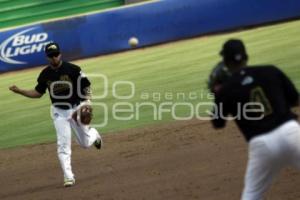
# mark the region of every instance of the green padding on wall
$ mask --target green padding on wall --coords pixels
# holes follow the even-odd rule
[[[76,14],[80,14],[93,11],[101,10],[114,7],[120,6],[124,4],[124,0],[30,0],[32,1],[24,0],[0,0],[0,29],[3,28],[20,25],[26,24],[43,20],[56,18],[60,17],[64,17]]]

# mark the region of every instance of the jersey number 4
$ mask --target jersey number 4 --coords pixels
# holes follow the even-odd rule
[[[261,87],[258,86],[251,90],[250,97],[250,102],[260,103],[264,108],[264,116],[265,116],[269,115],[273,113],[273,109],[268,98],[267,97],[264,91]]]

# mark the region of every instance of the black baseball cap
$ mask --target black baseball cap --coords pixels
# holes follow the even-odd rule
[[[45,47],[45,54],[49,57],[56,56],[60,54],[60,49],[58,44],[54,42],[50,42],[52,43],[48,43]]]
[[[237,39],[231,39],[225,42],[221,51],[220,54],[226,60],[236,62],[240,62],[244,60],[247,60],[248,58],[245,46],[243,42],[241,40]]]

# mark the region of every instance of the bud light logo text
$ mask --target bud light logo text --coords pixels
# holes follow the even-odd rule
[[[19,60],[21,55],[22,56],[23,56],[40,52],[42,52],[47,43],[49,43],[48,38],[48,34],[45,32],[33,33],[29,33],[32,32],[35,28],[31,28],[24,30],[17,33],[11,36],[5,40],[0,44],[0,60],[1,60],[6,63],[11,64],[26,64],[26,62]]]

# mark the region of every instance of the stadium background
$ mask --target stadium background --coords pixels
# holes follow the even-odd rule
[[[82,66],[87,73],[103,73],[108,77],[110,90],[115,81],[125,80],[135,82],[137,95],[129,101],[135,103],[141,100],[139,95],[145,91],[151,94],[202,92],[206,94],[206,78],[212,67],[218,60],[218,51],[225,40],[232,37],[238,37],[245,40],[250,56],[250,64],[265,63],[276,64],[292,78],[299,90],[299,66],[299,23],[300,3],[293,1],[255,1],[241,2],[236,0],[228,1],[178,1],[174,0],[156,1],[125,7],[118,7],[98,12],[93,11],[102,7],[87,6],[88,10],[78,3],[84,1],[45,1],[48,5],[40,5],[41,1],[36,0],[27,5],[28,1],[16,0],[13,1],[1,1],[1,21],[0,45],[11,36],[27,30],[24,36],[31,38],[33,34],[47,33],[47,39],[62,43],[65,58]],[[153,120],[152,110],[147,108],[141,114],[140,119],[122,122],[109,118],[109,124],[100,130],[105,133],[121,133],[105,135],[106,147],[101,153],[93,151],[87,153],[74,144],[74,169],[78,171],[80,186],[66,192],[59,188],[59,171],[55,153],[55,136],[49,114],[49,101],[46,96],[41,100],[33,101],[12,95],[7,89],[9,85],[16,84],[28,88],[34,87],[40,68],[2,73],[12,70],[35,67],[46,63],[42,51],[31,54],[5,57],[7,47],[19,48],[11,42],[1,46],[0,79],[2,113],[0,128],[0,181],[3,186],[0,195],[0,199],[54,199],[60,196],[76,199],[93,199],[97,198],[110,199],[222,199],[237,199],[241,190],[246,154],[246,147],[235,126],[231,124],[222,134],[212,131],[209,123],[196,120],[173,122],[170,116],[165,116],[162,121]],[[299,177],[292,169],[283,173],[283,182],[277,182],[268,195],[268,199],[297,199],[300,194],[296,189]],[[81,13],[88,11],[92,13],[52,21],[47,19],[57,17],[52,9],[62,8],[60,2],[65,2],[65,8],[77,6]],[[76,59],[129,50],[131,50],[126,41],[133,35],[140,39],[140,49],[82,60]],[[19,27],[11,26],[24,24],[25,15],[32,16],[33,21],[37,20],[32,13],[38,14],[38,10],[45,12],[44,21]],[[117,100],[110,95],[103,101],[111,107]],[[103,85],[93,79],[94,91],[103,91]],[[5,58],[12,58],[26,64],[11,64],[4,62]],[[118,1],[105,1],[110,2],[109,7],[119,6],[125,2]],[[206,97],[190,101],[193,105],[200,101],[207,101]],[[96,119],[103,119],[103,111],[97,111]],[[119,88],[120,94],[128,94],[128,88]],[[179,109],[178,114],[183,116],[187,115],[187,110]],[[61,9],[62,13],[76,14],[65,9]],[[153,97],[149,100],[159,104],[165,100],[154,101]],[[12,148],[29,144],[41,144],[31,146]],[[17,19],[15,12],[24,13]],[[175,42],[170,41],[191,38],[191,39]],[[183,102],[182,98],[173,100]],[[45,175],[45,171],[52,172]]]

